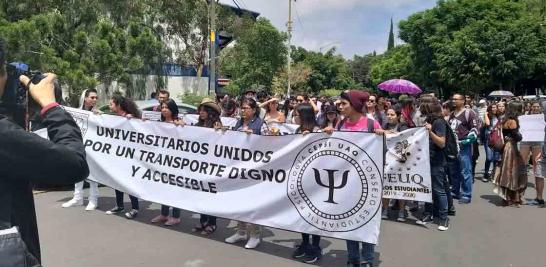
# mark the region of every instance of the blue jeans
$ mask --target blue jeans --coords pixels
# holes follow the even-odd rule
[[[352,264],[359,264],[365,262],[373,263],[374,259],[375,245],[370,243],[354,241],[346,240],[348,256],[348,262]],[[360,244],[362,244],[362,249],[360,254],[359,252]]]
[[[484,148],[486,154],[486,158],[485,162],[484,171],[485,175],[489,176],[490,174],[491,166],[493,171],[499,158],[500,158],[500,153],[496,151],[489,147],[489,136],[485,137]],[[485,132],[488,134],[490,131]]]
[[[425,215],[432,215],[442,220],[447,219],[448,205],[448,198],[446,193],[446,189],[447,179],[445,171],[445,166],[441,165],[435,165],[431,163],[431,173],[432,193],[432,197],[433,203],[425,203]]]
[[[460,198],[471,199],[472,197],[473,174],[472,173],[472,144],[465,145],[460,145],[460,150],[458,160],[459,169],[450,169],[450,175],[452,187],[452,191],[454,195]],[[457,170],[461,174],[456,175]]]

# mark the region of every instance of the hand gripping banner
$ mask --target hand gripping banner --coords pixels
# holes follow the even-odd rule
[[[106,115],[97,115],[77,109],[66,108],[81,127],[89,165],[91,172],[90,179],[146,200],[200,213],[293,231],[343,239],[377,243],[379,233],[383,172],[383,138],[374,134],[347,132],[337,132],[332,135],[317,133],[305,135],[262,136],[233,131],[224,131],[192,126],[176,126],[172,124]]]

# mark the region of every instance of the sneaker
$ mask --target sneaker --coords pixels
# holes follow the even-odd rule
[[[132,219],[136,217],[138,215],[138,211],[139,210],[133,209],[132,210],[126,213],[125,212],[125,217],[128,219]]]
[[[77,200],[73,198],[72,199],[62,204],[63,209],[64,208],[67,208],[75,206],[82,206],[83,204],[83,199],[79,200]]]
[[[427,215],[425,216],[421,219],[417,221],[416,220],[416,224],[423,225],[427,225],[425,224],[431,223],[435,220],[434,219],[432,215]]]
[[[225,239],[225,242],[231,244],[237,243],[240,242],[245,241],[247,237],[246,238],[246,234],[241,234],[238,230],[235,234]]]
[[[383,209],[381,213],[381,218],[384,219],[388,219],[388,211],[387,209]]]
[[[460,204],[470,204],[471,202],[471,200],[467,198],[460,198],[459,203]]]
[[[95,210],[98,206],[98,205],[96,201],[89,201],[88,204],[85,209],[86,211],[90,211]]]
[[[313,264],[317,262],[321,259],[322,255],[322,251],[320,247],[309,247],[309,248],[306,254],[303,258],[302,261],[309,264]]]
[[[536,204],[540,206],[544,206],[545,204],[545,203],[544,199],[540,199],[536,198],[535,200]]]
[[[154,223],[163,223],[167,221],[168,219],[168,217],[167,216],[159,215],[155,217],[149,222]]]
[[[484,176],[484,178],[483,176],[481,180],[483,181],[481,182],[488,183],[489,182],[489,178]]]
[[[257,247],[260,243],[261,241],[259,236],[251,236],[245,246],[246,249],[253,249]]]
[[[178,218],[168,217],[167,221],[163,224],[166,226],[173,226],[178,224],[182,221]]]
[[[373,267],[372,263],[368,262],[364,262],[360,264],[360,267]]]
[[[306,251],[308,250],[308,245],[302,245],[304,244],[296,246],[296,250],[293,252],[292,257],[297,259],[302,258],[306,255]]]
[[[445,231],[449,229],[449,224],[450,226],[449,219],[450,218],[445,218],[447,219],[441,220],[440,221],[438,228],[439,231]]]
[[[106,211],[106,214],[110,215],[118,213],[123,211],[125,209],[121,207],[117,207],[117,206],[115,207],[110,210]]]
[[[450,207],[448,210],[448,215],[450,216],[454,216],[456,215],[456,211],[454,207]]]
[[[405,212],[404,210],[400,210],[398,213],[398,216],[397,221],[401,222],[405,222],[406,221],[406,217]]]

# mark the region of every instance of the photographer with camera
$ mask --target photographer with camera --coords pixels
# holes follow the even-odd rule
[[[40,77],[41,81],[24,76],[19,76],[19,72],[15,70],[12,64],[6,65],[6,56],[2,40],[0,39],[0,161],[0,267],[7,266],[40,266],[40,249],[32,188],[32,183],[51,184],[72,184],[82,180],[88,176],[89,172],[82,140],[80,129],[70,115],[62,109],[56,101],[54,84],[56,79],[56,74],[48,74]],[[26,108],[14,108],[23,106],[14,96],[25,95],[28,88],[28,94],[41,109],[34,111],[40,113],[42,120],[41,124],[47,128],[50,140],[42,138],[35,134],[25,131],[19,118],[27,118],[32,114],[25,114]],[[30,101],[25,101],[30,110]]]

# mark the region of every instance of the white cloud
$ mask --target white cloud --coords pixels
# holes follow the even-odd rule
[[[294,30],[292,43],[297,46],[301,46],[307,49],[318,51],[321,46],[329,45],[324,50],[329,49],[332,42],[336,43],[339,52],[349,59],[355,54],[365,54],[374,51],[381,52],[386,49],[390,18],[393,17],[395,23],[413,13],[434,6],[437,0],[297,0],[293,5],[293,12]],[[275,27],[282,31],[286,31],[286,23],[288,19],[288,0],[235,0],[244,8],[259,12],[261,16],[269,19]],[[233,0],[221,0],[222,3],[233,5]]]

